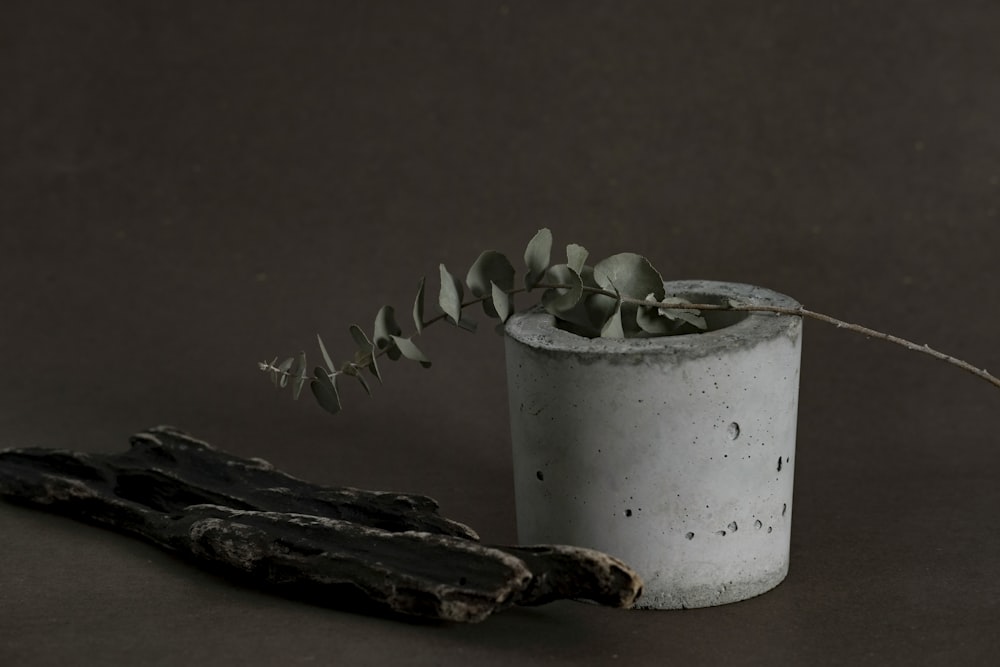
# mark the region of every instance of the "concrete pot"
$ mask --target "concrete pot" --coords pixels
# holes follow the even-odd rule
[[[711,330],[702,334],[620,340],[584,338],[557,328],[553,317],[538,309],[513,316],[506,325],[506,350],[519,541],[524,544],[563,543],[595,548],[622,558],[644,576],[645,586],[638,607],[662,609],[701,607],[740,601],[770,590],[784,579],[788,570],[801,340],[801,318],[762,313],[705,312]],[[799,304],[785,295],[750,285],[709,281],[667,282],[667,294],[702,303],[740,302],[794,307]]]

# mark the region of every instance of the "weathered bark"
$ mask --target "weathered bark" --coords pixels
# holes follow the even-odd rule
[[[130,450],[117,454],[93,454],[65,450],[11,449],[0,452],[0,496],[138,536],[208,567],[277,591],[338,607],[472,623],[511,605],[533,605],[566,598],[581,598],[616,607],[630,607],[641,592],[641,580],[627,565],[603,553],[572,546],[491,546],[481,544],[472,528],[440,516],[437,503],[429,497],[315,485],[284,474],[260,459],[244,459],[226,454],[174,428],[157,427],[132,436]]]

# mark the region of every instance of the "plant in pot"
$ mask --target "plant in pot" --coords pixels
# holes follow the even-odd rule
[[[379,309],[370,335],[358,325],[348,327],[357,349],[352,359],[335,365],[321,337],[317,338],[324,365],[309,369],[305,354],[259,364],[278,387],[290,387],[296,399],[307,383],[319,405],[334,415],[341,410],[339,382],[356,381],[371,394],[370,378],[382,381],[380,360],[409,359],[427,367],[432,364],[413,340],[427,327],[440,321],[474,331],[468,309],[479,304],[486,315],[499,321],[505,342],[519,542],[572,544],[611,553],[633,566],[646,582],[638,607],[665,609],[710,606],[746,599],[778,586],[788,572],[802,318],[813,318],[912,349],[954,364],[999,387],[999,379],[970,364],[922,345],[805,309],[792,298],[758,286],[702,280],[666,281],[647,259],[634,253],[616,254],[590,265],[583,246],[568,244],[563,262],[553,262],[551,231],[542,228],[525,247],[523,286],[518,286],[513,262],[493,249],[481,253],[461,282],[441,264],[437,315],[425,316],[425,282],[420,281],[412,311],[413,333],[405,336],[390,305]],[[528,291],[540,295],[536,305],[515,313],[514,296]]]

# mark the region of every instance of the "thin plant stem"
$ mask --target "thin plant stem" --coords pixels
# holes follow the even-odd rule
[[[922,345],[900,337],[882,332],[801,307],[790,307],[744,304],[679,304],[657,303],[619,295],[614,292],[584,285],[584,291],[594,295],[604,295],[632,305],[670,309],[680,308],[700,311],[763,312],[813,319],[872,338],[895,344],[912,351],[922,353],[962,369],[1000,389],[1000,380],[985,369],[979,368],[965,361],[934,349],[926,344]],[[572,285],[557,283],[540,283],[531,289],[570,289]],[[269,363],[260,363],[260,369],[267,372],[274,372],[289,376],[289,371],[280,369]],[[449,317],[443,313],[422,322],[422,327],[430,326]],[[490,296],[482,296],[462,303],[462,309],[490,299]],[[349,367],[355,372],[361,372],[362,364],[347,361],[340,372],[346,371]],[[509,296],[529,291],[526,287],[507,290]],[[378,357],[386,352],[387,348],[373,350],[373,355]]]

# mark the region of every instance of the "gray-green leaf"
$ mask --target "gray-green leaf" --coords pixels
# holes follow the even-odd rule
[[[314,371],[314,379],[309,385],[319,405],[332,414],[337,414],[341,409],[341,403],[335,380],[336,374],[332,378],[323,368],[317,367]]]
[[[703,330],[707,330],[707,323],[698,310],[689,308],[683,308],[684,305],[690,305],[686,300],[675,297],[666,297],[660,300],[662,304],[683,306],[679,308],[659,308],[657,313],[672,320],[679,320],[690,324],[698,329]],[[651,294],[646,300],[653,300]]]
[[[333,362],[328,352],[320,335],[317,333],[317,338],[321,354],[330,372],[336,372],[336,367]]]
[[[475,297],[481,297],[489,295],[491,282],[506,290],[513,290],[515,270],[508,258],[497,251],[487,250],[480,255],[469,270],[466,279],[466,283]]]
[[[408,359],[419,362],[422,367],[427,368],[431,366],[431,362],[413,342],[410,338],[406,338],[394,336],[393,339],[403,356]]]
[[[528,271],[525,277],[525,287],[530,290],[539,282],[550,264],[552,237],[551,231],[547,228],[541,228],[527,245],[524,256],[524,260]]]
[[[636,313],[636,318],[638,326],[645,332],[655,335],[661,335],[669,333],[674,329],[673,323],[667,318],[661,315],[655,306],[639,306]]]
[[[367,354],[371,353],[373,349],[373,345],[364,332],[358,325],[354,324],[349,326],[349,331],[359,351],[363,354]]]
[[[293,378],[293,399],[298,400],[307,377],[306,373],[307,367],[306,352],[301,350],[297,357],[296,361],[291,370]]]
[[[606,258],[594,266],[594,278],[598,285],[605,290],[614,290],[627,297],[642,299],[652,293],[656,299],[662,299],[665,293],[662,277],[646,258],[634,253],[621,253]]]
[[[604,324],[601,329],[601,338],[625,338],[625,333],[622,318],[622,302],[619,294],[618,301],[612,314]]]
[[[398,350],[393,343],[392,337],[403,333],[396,321],[393,307],[386,305],[381,308],[376,317],[374,328],[374,343],[377,348],[385,351],[388,357],[392,360],[397,360],[400,355]]]
[[[482,304],[484,312],[490,317],[499,317],[498,313],[492,302],[492,292],[491,285],[494,284],[507,291],[512,290],[514,284],[515,270],[508,258],[500,252],[490,250],[483,252],[469,270],[466,277],[466,283],[475,297],[483,299]]]
[[[583,281],[578,272],[566,264],[551,266],[545,274],[546,282],[569,285],[568,287],[553,288],[546,290],[542,297],[542,303],[548,312],[557,316],[575,307],[582,297],[583,291]]]
[[[292,366],[294,362],[294,357],[289,357],[282,361],[278,366],[278,385],[282,388],[286,387],[287,385],[289,374],[289,370]]]
[[[371,388],[368,382],[365,378],[363,374],[359,372],[354,374],[354,376],[359,382],[366,393],[369,397],[372,396]]]
[[[444,313],[450,317],[453,322],[457,324],[462,318],[461,314],[463,290],[461,283],[453,277],[442,263],[439,267],[440,273],[440,279],[439,304]]]
[[[578,273],[582,272],[587,258],[589,254],[587,250],[582,246],[577,244],[569,244],[566,249],[568,266]]]
[[[424,305],[425,279],[421,278],[416,296],[414,302],[412,314],[416,332],[421,333],[423,329]]]
[[[492,300],[493,304],[501,323],[506,322],[511,313],[511,299],[510,295],[495,283],[491,282],[491,286]]]

